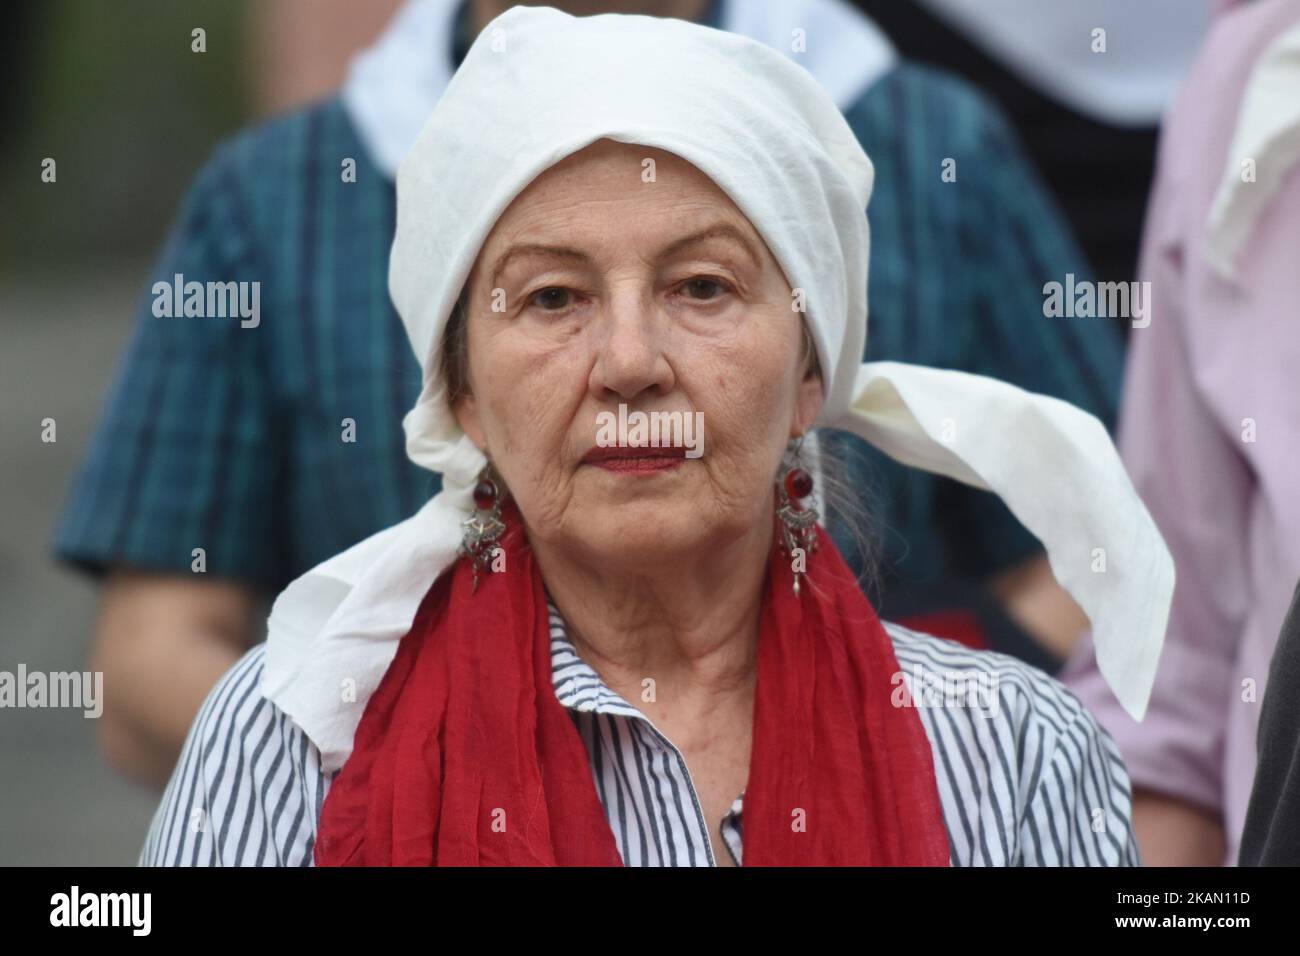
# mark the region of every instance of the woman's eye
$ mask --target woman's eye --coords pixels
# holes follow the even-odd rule
[[[571,290],[561,287],[550,287],[539,290],[530,297],[529,302],[546,311],[558,311],[570,305],[572,294]]]
[[[715,298],[722,293],[728,290],[727,284],[720,280],[708,277],[696,277],[687,281],[682,287],[689,297],[701,301],[707,301]]]

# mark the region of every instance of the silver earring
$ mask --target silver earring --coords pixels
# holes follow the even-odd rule
[[[791,460],[777,483],[778,508],[776,513],[781,522],[781,546],[784,553],[793,557],[798,549],[805,558],[817,549],[817,538],[815,526],[819,516],[816,509],[801,502],[812,494],[814,482],[810,473],[802,467],[800,455],[803,439],[802,435],[793,441],[786,455]],[[801,580],[805,572],[793,570],[793,591],[797,597],[800,593]]]
[[[481,473],[473,491],[473,497],[476,508],[476,513],[462,522],[463,536],[460,552],[472,560],[474,577],[471,593],[476,593],[480,573],[484,572],[491,560],[501,534],[506,530],[501,517],[501,498],[498,486],[492,476],[492,468],[490,460]]]

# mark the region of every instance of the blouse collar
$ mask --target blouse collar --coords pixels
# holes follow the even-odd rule
[[[551,636],[552,678],[557,699],[565,708],[576,712],[610,714],[647,719],[643,713],[627,703],[623,697],[611,689],[596,672],[577,652],[567,634],[567,625],[548,595],[548,608]]]

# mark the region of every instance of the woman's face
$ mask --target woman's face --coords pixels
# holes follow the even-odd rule
[[[550,168],[515,199],[493,228],[468,279],[468,393],[456,413],[466,433],[492,459],[524,516],[531,538],[603,566],[633,571],[759,533],[764,541],[770,532],[773,480],[787,442],[810,427],[821,405],[821,382],[803,369],[801,314],[792,307],[792,289],[757,231],[725,194],[694,166],[664,151],[601,140]],[[686,458],[686,448],[606,448],[621,404],[630,413],[677,412],[683,425],[702,423],[702,435],[690,435],[703,453]]]

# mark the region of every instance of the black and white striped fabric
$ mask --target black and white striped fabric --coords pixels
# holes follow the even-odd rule
[[[1140,865],[1131,823],[1130,783],[1113,740],[1066,688],[1039,670],[1002,654],[977,651],[886,623],[902,673],[896,676],[897,699],[916,706],[932,747],[953,866],[1052,865],[1105,866]],[[139,860],[141,865],[310,866],[319,812],[332,777],[321,770],[318,751],[299,728],[259,692],[265,645],[257,645],[222,678],[203,705],[154,818]],[[725,847],[715,851],[682,754],[643,714],[610,689],[575,651],[553,606],[551,612],[553,679],[557,698],[569,711],[589,752],[596,786],[623,859],[628,866],[713,866],[716,852],[728,852],[738,865],[743,859],[743,792],[733,803],[721,825]]]

